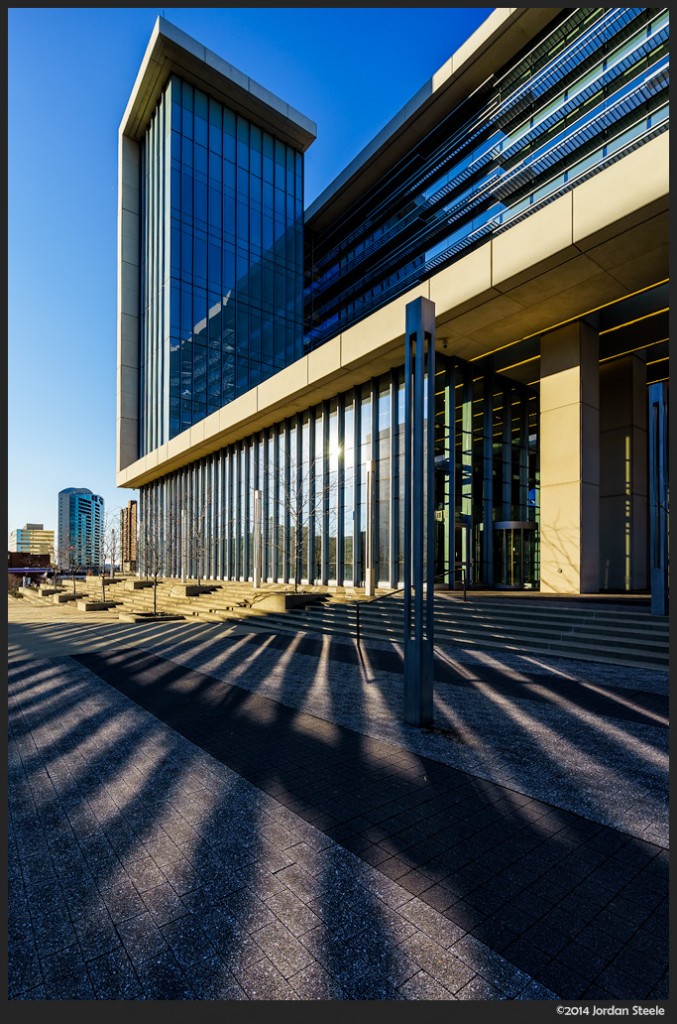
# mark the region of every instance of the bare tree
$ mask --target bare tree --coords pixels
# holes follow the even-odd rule
[[[120,510],[117,508],[110,511],[106,511],[101,529],[100,552],[100,570],[102,601],[106,600],[105,582],[106,578],[106,564],[110,564],[110,577],[114,580],[116,562],[119,555],[120,545],[120,538],[117,526]]]
[[[73,587],[73,593],[76,594],[76,572],[80,567],[75,545],[69,544],[63,553],[59,552],[59,559],[65,566],[67,571],[71,576]]]
[[[195,579],[199,587],[202,579],[206,576],[206,555],[210,544],[208,516],[210,498],[208,494],[203,503],[197,510],[193,510],[183,518],[185,524],[183,542],[186,547],[186,563],[188,567],[188,575]]]
[[[310,580],[321,576],[321,540],[324,534],[323,525],[327,521],[330,540],[336,537],[338,482],[338,475],[335,471],[324,474],[317,472],[315,466],[304,466],[300,473],[294,468],[286,487],[281,481],[278,487],[271,492],[276,495],[281,531],[278,543],[287,546],[290,573],[293,577],[294,592],[298,591],[298,584],[303,575],[302,568],[305,554],[307,558],[307,575]],[[274,488],[274,480],[268,483]],[[312,550],[310,542],[313,537]]]
[[[153,584],[153,614],[157,616],[157,589],[160,579],[171,574],[175,549],[174,533],[171,517],[149,501],[144,508],[139,526],[138,541],[138,559],[142,575],[151,580]]]

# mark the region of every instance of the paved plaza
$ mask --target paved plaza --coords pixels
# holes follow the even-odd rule
[[[30,607],[9,601],[9,998],[24,1000],[665,1000],[668,996],[667,811],[668,679],[660,672],[537,657],[440,648],[435,656],[435,728],[420,730],[402,723],[402,652],[397,644],[308,636],[278,637],[262,628],[181,622],[122,624],[112,615]]]

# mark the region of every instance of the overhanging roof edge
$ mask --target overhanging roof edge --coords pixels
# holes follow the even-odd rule
[[[170,75],[174,72],[279,138],[304,152],[316,137],[317,128],[314,122],[162,17],[157,17],[155,24],[119,129],[120,134],[136,140],[140,139],[154,110],[162,90]]]
[[[371,166],[387,156],[388,151],[398,149],[397,160],[403,139],[416,135],[417,121],[437,104],[445,101],[447,91],[456,88],[472,68],[472,64],[503,43],[508,35],[521,45],[527,41],[528,33],[522,37],[520,22],[525,18],[542,20],[542,27],[557,16],[561,8],[496,8],[441,67],[348,165],[313,201],[305,211],[305,221],[310,227],[313,219],[327,210],[335,203],[339,206],[349,202],[349,194],[356,188],[362,193],[372,182],[362,180]],[[468,94],[491,76],[488,71],[480,75],[480,81],[473,82]]]

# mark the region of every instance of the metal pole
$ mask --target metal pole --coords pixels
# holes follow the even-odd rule
[[[368,460],[365,465],[366,473],[366,544],[365,592],[367,596],[374,596],[375,592],[374,539],[374,499],[375,465],[374,460]]]
[[[182,508],[181,513],[181,582],[185,584],[187,577],[187,562],[186,539],[186,512],[185,508]]]
[[[262,553],[261,532],[261,491],[257,489],[254,492],[253,525],[253,583],[255,590],[261,586]]]
[[[420,298],[408,304],[406,310],[405,357],[405,459],[404,504],[405,541],[404,678],[404,718],[409,724],[425,726],[433,723],[434,567],[434,402],[435,380],[434,335],[434,304],[425,298]]]
[[[669,484],[668,443],[668,399],[666,382],[659,382],[649,386],[649,481],[650,503],[650,539],[651,555],[650,564],[651,614],[667,616],[669,608],[668,557],[668,488]]]

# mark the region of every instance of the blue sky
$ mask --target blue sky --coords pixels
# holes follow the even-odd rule
[[[104,497],[107,511],[124,505],[136,493],[115,488],[116,241],[117,130],[157,15],[163,16],[316,122],[319,135],[306,154],[305,205],[310,204],[491,12],[492,8],[250,8],[15,8],[8,11],[8,531],[35,521],[56,529],[58,491],[69,486],[87,487]]]

